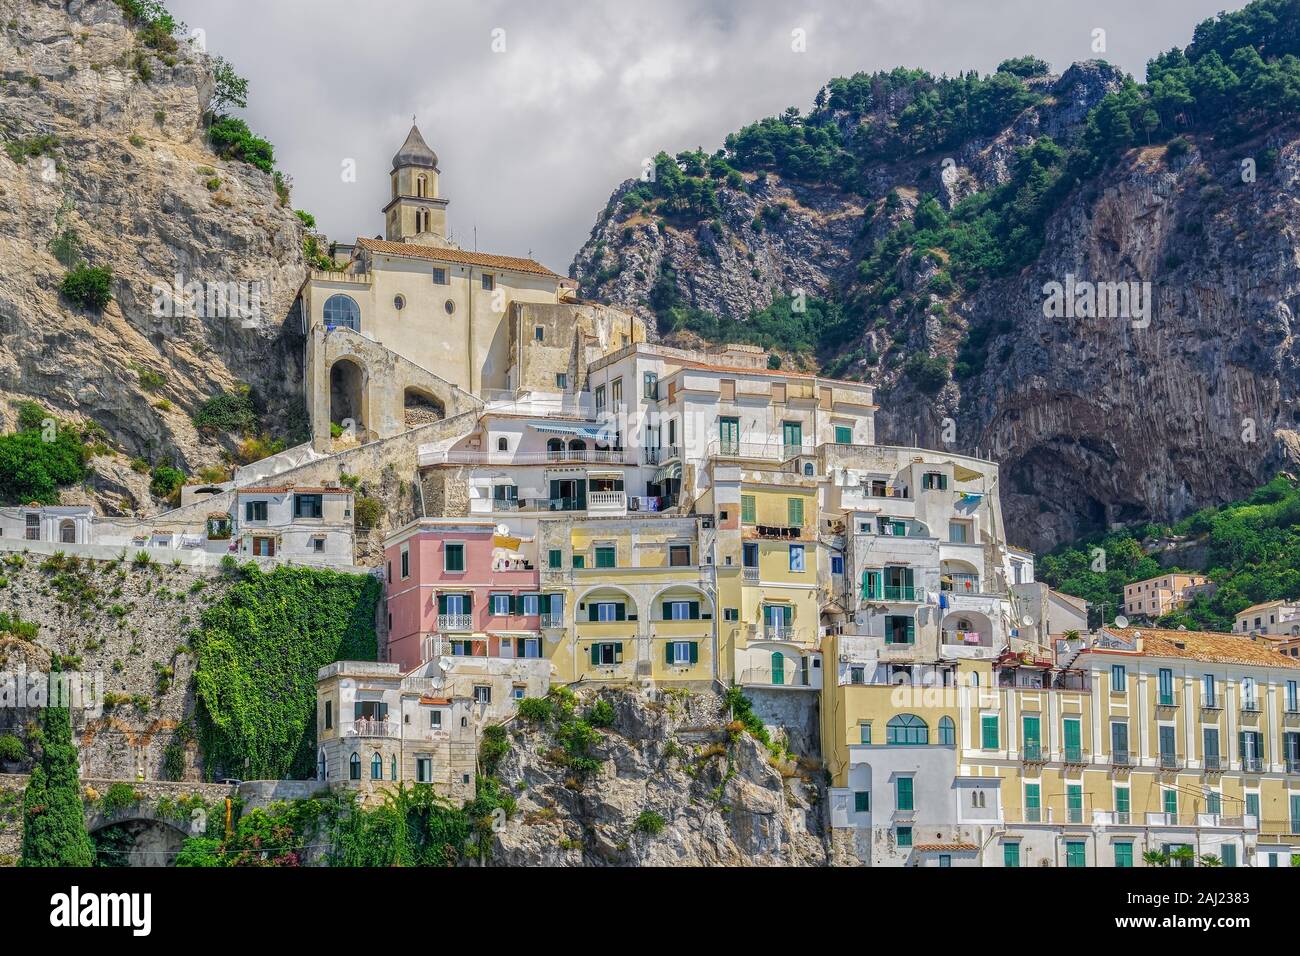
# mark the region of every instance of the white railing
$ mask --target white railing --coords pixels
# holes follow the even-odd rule
[[[813,455],[817,447],[809,442],[799,445],[788,445],[779,441],[764,443],[721,441],[716,439],[710,441],[707,448],[707,457],[733,457],[745,459],[776,461],[783,461],[802,455]]]
[[[593,449],[555,450],[523,453],[519,452],[479,451],[468,449],[446,449],[432,452],[422,457],[422,464],[482,464],[503,466],[577,462],[584,463],[637,464],[637,453],[635,449]]]
[[[622,509],[626,508],[626,496],[624,491],[590,491],[588,495],[588,508],[611,508]]]
[[[764,639],[770,641],[778,641],[791,642],[795,640],[795,629],[793,626],[771,625],[764,625],[763,628]]]
[[[760,580],[759,571],[759,567],[745,567],[743,570],[743,578],[745,582],[756,583]]]
[[[801,670],[797,665],[787,670],[775,672],[770,668],[754,668],[744,669],[741,674],[741,684],[754,685],[804,687],[809,686]]]
[[[363,718],[354,722],[342,723],[340,732],[342,736],[396,738],[400,733],[400,725],[392,721]]]
[[[468,631],[472,629],[472,615],[468,614],[438,614],[438,629],[444,631]]]

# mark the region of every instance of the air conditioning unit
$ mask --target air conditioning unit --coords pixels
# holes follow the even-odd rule
[[[838,659],[840,663],[850,663],[850,656],[847,654],[840,654]]]

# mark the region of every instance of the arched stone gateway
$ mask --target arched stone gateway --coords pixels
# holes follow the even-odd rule
[[[185,840],[191,833],[185,824],[150,816],[128,816],[107,820],[89,828],[91,838],[95,848],[97,866],[138,867],[161,867],[174,865],[175,858]]]
[[[353,423],[350,433],[363,442],[392,437],[407,430],[482,407],[483,402],[463,390],[348,327],[338,326],[327,329],[320,325],[312,330],[308,351],[307,386],[312,423],[313,446],[319,451],[332,451],[331,425],[347,427],[348,419]]]

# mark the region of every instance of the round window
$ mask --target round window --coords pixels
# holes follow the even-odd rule
[[[445,302],[444,307],[447,314],[454,314],[456,306],[452,299],[447,299]]]
[[[396,310],[400,311],[405,308],[405,297],[399,294],[394,297],[394,306]]]

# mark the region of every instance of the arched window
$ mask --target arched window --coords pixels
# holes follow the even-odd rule
[[[585,451],[587,447],[585,442],[579,439],[574,439],[569,442],[569,451]]]
[[[361,762],[358,754],[354,752],[349,759],[349,778],[353,781],[361,781]]]
[[[64,519],[60,524],[60,539],[61,543],[76,543],[76,534],[75,523],[70,519]]]
[[[327,777],[327,766],[325,752],[321,749],[318,755],[317,780],[324,781]]]
[[[349,296],[342,294],[336,294],[329,297],[324,304],[323,310],[324,320],[327,327],[334,327],[345,326],[355,331],[360,331],[360,311],[356,302]]]
[[[803,468],[803,472],[805,476],[812,477],[814,474],[814,466],[812,462],[805,462]]]
[[[503,436],[498,438],[497,446],[499,451],[508,451],[508,438]]]
[[[886,726],[886,744],[891,745],[923,745],[929,743],[929,735],[928,726],[924,720],[913,714],[899,714],[889,720]]]
[[[938,743],[942,746],[955,746],[955,727],[954,723],[950,717],[945,716],[940,719],[938,726]]]
[[[427,198],[427,177],[422,174],[417,177],[416,186],[416,195],[420,198]]]
[[[390,779],[394,781],[398,780],[398,762],[395,754],[390,757]]]
[[[552,438],[547,441],[547,449],[548,455],[557,456],[563,453],[564,449],[564,443],[562,439],[556,438]]]
[[[376,751],[372,756],[371,771],[371,778],[375,780],[383,780],[383,768],[381,755]]]

